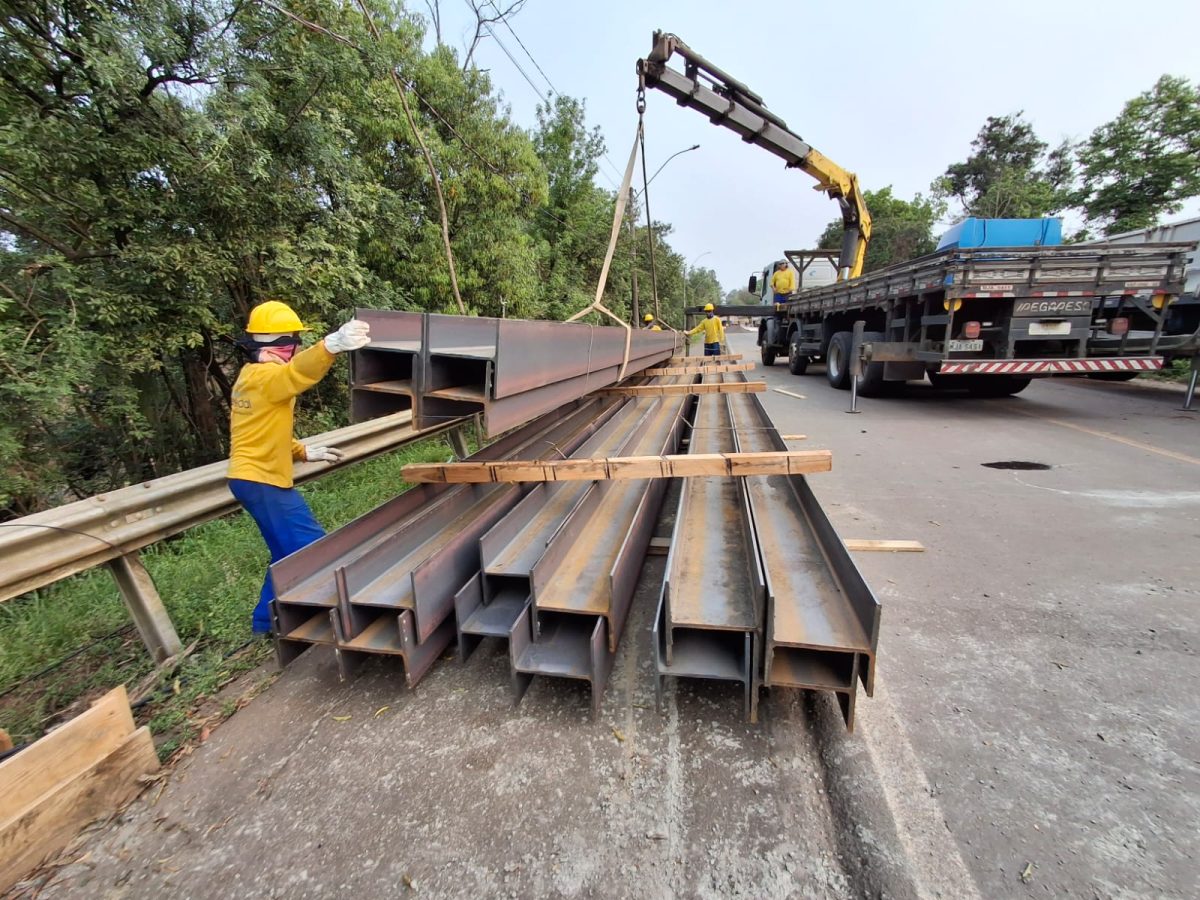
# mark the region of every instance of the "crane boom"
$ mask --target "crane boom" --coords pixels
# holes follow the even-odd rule
[[[784,160],[787,167],[800,169],[818,181],[816,188],[839,202],[844,225],[838,272],[839,280],[861,276],[871,229],[871,220],[856,175],[837,165],[790,130],[781,118],[767,110],[761,97],[693,51],[674,34],[655,31],[653,38],[653,49],[646,58],[638,61],[637,68],[641,85],[664,91],[681,105],[702,111],[714,123],[736,132],[745,141],[763,148]],[[686,64],[682,73],[669,67],[668,63],[674,54],[682,56]]]

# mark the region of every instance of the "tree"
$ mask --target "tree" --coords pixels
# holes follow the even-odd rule
[[[957,201],[964,215],[984,217],[1036,218],[1060,211],[1070,204],[1070,189],[1073,176],[1072,147],[1066,141],[1051,151],[1022,117],[1022,111],[1008,116],[988,118],[972,143],[972,153],[964,162],[951,164],[931,188],[936,199]]]
[[[864,198],[872,220],[872,229],[863,270],[868,272],[931,252],[937,246],[932,226],[944,215],[945,203],[916,194],[910,202],[893,196],[891,185],[876,191],[865,191]],[[840,218],[829,223],[818,240],[818,247],[824,249],[840,249],[844,224]]]
[[[1183,78],[1163,75],[1152,88],[1129,101],[1115,119],[1097,128],[1080,147],[1081,186],[1076,198],[1090,220],[1100,223],[1107,234],[1154,226],[1163,214],[1179,212],[1184,200],[1200,194],[1200,87]]]

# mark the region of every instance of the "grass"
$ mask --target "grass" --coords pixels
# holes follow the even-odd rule
[[[185,647],[198,640],[197,648],[139,712],[139,721],[150,723],[163,759],[199,731],[194,716],[199,705],[240,673],[255,667],[271,655],[271,642],[251,639],[250,620],[269,558],[254,522],[243,512],[193,528],[179,537],[149,547],[141,554]],[[155,668],[129,618],[111,575],[101,567],[0,605],[0,724],[18,744],[36,739],[52,724],[82,710],[94,697],[124,682],[130,689]],[[406,463],[442,461],[451,454],[444,438],[430,438],[327,476],[301,488],[316,517],[329,531],[364,513],[404,489],[399,469]],[[234,706],[226,700],[218,709],[227,716]]]
[[[1176,359],[1169,365],[1160,370],[1143,373],[1142,378],[1153,380],[1182,383],[1186,384],[1190,378],[1191,368],[1191,359]]]

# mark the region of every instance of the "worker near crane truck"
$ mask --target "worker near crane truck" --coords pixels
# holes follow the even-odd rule
[[[643,317],[643,330],[654,331],[658,332],[662,330],[660,326],[656,323],[655,318],[652,314],[647,313]]]
[[[709,303],[704,306],[705,318],[687,333],[691,335],[703,333],[704,349],[704,356],[717,356],[721,354],[721,346],[725,338],[725,330],[720,318],[715,315],[715,309],[713,303]]]
[[[293,436],[296,397],[314,386],[326,375],[340,353],[359,349],[369,343],[369,324],[353,319],[309,348],[298,351],[301,332],[308,330],[293,310],[283,302],[270,300],[251,309],[245,337],[238,342],[247,359],[232,390],[228,484],[231,492],[256,522],[274,563],[325,535],[300,493],[294,488],[293,461],[321,461],[333,463],[343,458],[345,452],[334,447],[305,446]],[[270,605],[274,594],[269,568],[251,619],[254,633],[264,635],[273,631]]]
[[[774,303],[779,304],[786,302],[788,296],[795,291],[795,276],[786,261],[780,260],[775,263],[774,270],[771,279],[771,285]]]

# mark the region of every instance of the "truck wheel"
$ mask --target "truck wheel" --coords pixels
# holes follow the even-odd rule
[[[1027,377],[989,376],[984,376],[966,376],[969,380],[965,385],[969,393],[974,397],[989,398],[1010,396],[1018,393],[1025,389],[1033,380]]]
[[[835,389],[844,390],[849,389],[849,365],[852,336],[851,332],[844,331],[834,334],[829,344],[826,356],[827,378],[830,385]]]
[[[810,357],[800,351],[799,344],[799,333],[795,333],[789,344],[788,365],[790,373],[797,376],[801,376],[805,374],[810,361]]]
[[[865,366],[858,387],[858,392],[864,396],[878,396],[884,392],[884,362],[872,362]],[[885,339],[883,333],[871,332],[864,332],[862,340],[864,344],[870,342],[881,342]]]
[[[767,367],[773,366],[776,361],[777,352],[775,348],[763,343],[760,348],[762,366]]]

